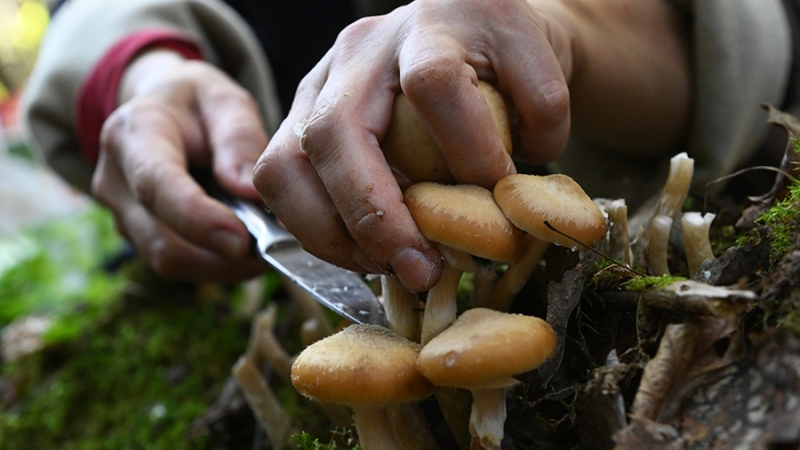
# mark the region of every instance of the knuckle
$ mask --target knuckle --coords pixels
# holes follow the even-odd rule
[[[362,204],[351,212],[345,220],[346,225],[351,235],[356,242],[369,243],[371,248],[379,249],[383,247],[384,233],[380,233],[379,230],[384,227],[386,212],[380,208],[376,208],[370,201],[368,197],[357,200]]]
[[[455,55],[443,53],[421,55],[411,64],[407,68],[401,75],[400,82],[404,93],[412,100],[419,100],[427,98],[431,95],[447,91],[453,84],[459,80],[460,68],[463,63],[457,59]]]
[[[545,84],[539,87],[538,92],[532,99],[535,102],[537,110],[540,111],[545,120],[549,119],[555,122],[560,122],[569,114],[570,106],[570,97],[569,90],[565,82],[557,80]]]
[[[310,155],[314,154],[315,150],[325,148],[333,140],[338,125],[345,112],[342,104],[329,101],[324,101],[317,107],[307,121],[303,128],[303,136],[300,140],[304,143],[303,150]]]
[[[363,41],[366,35],[370,34],[378,25],[382,20],[376,16],[370,16],[359,19],[344,28],[339,34],[337,38],[337,47],[344,50],[349,49],[354,45],[360,45]]]

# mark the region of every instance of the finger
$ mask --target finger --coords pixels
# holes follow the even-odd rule
[[[99,198],[114,214],[118,231],[130,241],[139,255],[158,276],[165,279],[180,281],[202,280],[212,282],[233,282],[251,278],[265,271],[265,266],[250,259],[232,260],[190,244],[161,223],[136,201],[127,189],[122,174],[110,163],[105,155],[101,154],[93,182],[95,192],[114,192],[114,195]]]
[[[182,126],[180,112],[165,107],[161,104],[145,100],[134,100],[119,108],[107,120],[101,135],[101,145],[104,153],[120,167],[120,173],[137,202],[172,231],[198,247],[205,248],[232,259],[245,259],[248,250],[249,236],[245,227],[228,207],[207,196],[188,173],[180,130]],[[107,194],[98,190],[97,195],[102,197]]]
[[[378,138],[387,128],[397,87],[385,74],[382,66],[369,73],[360,70],[341,70],[346,74],[357,73],[358,79],[352,79],[347,75],[336,79],[328,78],[318,97],[305,129],[305,150],[353,239],[380,265],[393,272],[408,289],[415,291],[427,290],[437,281],[441,271],[440,256],[437,249],[421,234],[403,202],[403,196],[379,147]],[[384,55],[372,55],[361,53],[353,60],[345,60],[340,63],[354,67],[367,67],[360,58],[384,60]]]
[[[251,95],[224,75],[216,73],[196,80],[196,101],[199,114],[207,134],[208,143],[213,154],[214,175],[223,189],[238,197],[256,199],[260,198],[252,182],[252,174],[255,163],[266,146],[268,139],[261,120],[259,110]]]
[[[320,258],[343,267],[360,272],[379,273],[383,271],[351,237],[308,157],[300,148],[300,138],[297,133],[302,133],[303,124],[313,107],[314,101],[325,78],[325,74],[321,64],[302,81],[299,87],[290,112],[258,161],[254,173],[254,184],[271,211],[279,217],[286,228],[297,237],[305,249]]]
[[[561,42],[551,42],[553,33],[548,33],[548,25],[538,16],[520,10],[519,14],[504,15],[494,30],[496,38],[486,54],[494,70],[500,89],[511,101],[519,114],[519,128],[517,132],[521,146],[515,154],[534,164],[543,164],[553,161],[563,152],[570,134],[570,94],[564,73],[571,70],[571,61],[559,61],[556,52],[562,53],[559,48],[570,44]],[[513,30],[526,30],[521,32]]]
[[[457,180],[463,183],[477,184],[491,189],[498,180],[515,172],[514,166],[504,146],[488,106],[477,86],[477,76],[474,68],[466,63],[467,55],[465,49],[451,38],[435,32],[422,31],[411,36],[401,52],[399,59],[402,89],[425,122],[434,139],[442,150],[451,172]]]

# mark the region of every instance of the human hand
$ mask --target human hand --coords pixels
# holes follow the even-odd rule
[[[177,54],[167,50],[153,50],[140,56],[128,67],[120,89],[120,106],[104,123],[101,137],[99,158],[92,182],[92,194],[114,213],[117,227],[158,275],[169,279],[226,282],[250,278],[264,271],[264,266],[247,257],[249,238],[246,228],[228,207],[208,196],[189,174],[189,168],[210,168],[222,188],[240,198],[260,199],[252,183],[252,168],[268,141],[255,103],[245,91],[223,73],[205,62],[185,60]]]
[[[417,1],[386,16],[363,19],[346,28],[330,51],[301,83],[290,113],[257,164],[253,181],[266,202],[309,251],[324,259],[355,270],[394,272],[406,287],[415,291],[428,290],[441,274],[440,256],[435,246],[423,237],[404,205],[402,193],[378,146],[389,124],[394,97],[402,90],[421,115],[445,156],[457,181],[491,187],[502,177],[515,172],[486,105],[476,86],[479,78],[497,85],[515,107],[518,142],[514,152],[539,163],[551,160],[564,148],[570,125],[569,97],[565,75],[572,69],[568,37],[524,1]]]

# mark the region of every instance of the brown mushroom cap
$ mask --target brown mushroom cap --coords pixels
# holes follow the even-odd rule
[[[406,96],[401,92],[395,99],[391,121],[381,145],[388,164],[406,177],[413,183],[424,181],[432,181],[451,184],[456,182],[440,149]],[[478,88],[489,106],[496,127],[506,149],[510,154],[512,150],[512,142],[506,105],[500,93],[496,91],[492,85],[483,81],[479,81]]]
[[[419,400],[432,394],[435,388],[414,366],[421,345],[406,340],[385,328],[373,325],[360,324],[350,326],[338,333],[316,342],[300,353],[292,366],[292,383],[301,394],[325,402],[345,403],[350,405],[371,404],[387,404]]]
[[[416,223],[424,235],[432,241],[490,260],[507,263],[517,260],[524,248],[524,233],[511,223],[496,204],[489,190],[475,185],[445,185],[429,182],[413,184],[406,192],[404,201]]]
[[[577,246],[576,242],[548,228],[543,222],[548,222],[556,229],[576,239],[581,243],[591,246],[599,238],[606,234],[606,221],[600,209],[574,180],[566,175],[558,174],[543,176],[516,174],[501,179],[494,188],[494,199],[511,222],[532,235],[542,240],[571,248]]]
[[[556,336],[549,324],[537,317],[504,313],[484,308],[474,308],[466,311],[447,329],[425,345],[417,358],[417,367],[434,385],[441,386],[469,388],[480,387],[491,387],[498,381],[506,380],[510,376],[533,370],[553,354],[556,344]]]

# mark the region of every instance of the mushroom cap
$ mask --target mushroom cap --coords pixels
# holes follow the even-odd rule
[[[466,311],[447,329],[425,345],[417,358],[417,367],[432,383],[438,386],[477,388],[503,386],[503,382],[511,376],[533,370],[553,354],[558,339],[548,323],[538,317],[506,313],[484,308],[474,308]]]
[[[440,149],[405,94],[401,93],[395,97],[391,121],[381,144],[387,163],[413,183],[424,181],[432,181],[451,184],[456,182]],[[479,81],[478,88],[488,105],[497,129],[506,150],[511,154],[512,144],[507,107],[501,94],[489,82]]]
[[[444,185],[430,182],[416,183],[406,190],[404,201],[417,225],[427,238],[438,243],[490,260],[508,263],[518,260],[524,248],[524,233],[508,220],[495,202],[490,191],[482,187],[474,185]]]
[[[548,228],[543,222],[548,221],[555,229],[574,238],[585,245],[592,246],[596,240],[606,234],[606,220],[599,208],[575,181],[566,175],[558,174],[543,176],[516,174],[501,179],[494,188],[494,199],[511,222],[535,237],[545,241],[571,248],[578,246],[576,242]]]
[[[340,332],[314,343],[298,355],[292,367],[291,377],[293,386],[303,395],[324,402],[335,402],[353,405],[364,404],[388,404],[419,400],[432,394],[436,388],[416,369],[415,362],[420,348],[419,344],[407,340],[385,328],[376,325],[358,324],[347,327]]]

